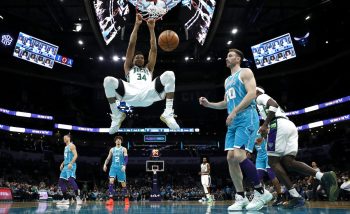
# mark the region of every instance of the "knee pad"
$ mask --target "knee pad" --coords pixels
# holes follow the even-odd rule
[[[164,87],[164,89],[166,93],[173,92],[175,91],[175,75],[173,71],[166,71],[160,76],[160,80],[162,84]]]
[[[111,87],[117,88],[118,86],[118,79],[115,78],[110,76],[108,76],[104,78],[104,80],[103,84],[104,88]]]
[[[105,93],[107,98],[116,97],[116,93],[121,97],[123,97],[125,93],[124,85],[122,80],[114,78],[115,77],[107,76],[109,77],[105,77],[104,80],[103,85],[105,89]]]

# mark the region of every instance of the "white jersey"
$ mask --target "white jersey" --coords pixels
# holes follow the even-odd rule
[[[271,97],[269,95],[265,94],[261,94],[256,98],[256,102],[258,110],[260,115],[263,119],[264,120],[266,119],[269,112],[268,108],[267,107],[267,103],[270,98],[271,100]],[[280,106],[277,109],[276,114],[275,112],[275,117],[281,117],[288,118],[283,110]]]
[[[209,164],[207,163],[204,164],[203,162],[201,165],[201,172],[203,173],[207,173],[209,176],[208,167]]]
[[[133,66],[126,77],[127,81],[138,88],[144,88],[152,83],[152,74],[149,70],[148,68],[144,67]]]

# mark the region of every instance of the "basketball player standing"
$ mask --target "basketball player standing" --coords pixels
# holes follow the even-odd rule
[[[107,169],[107,165],[112,157],[112,163],[110,167],[109,176],[109,183],[108,190],[109,188],[110,197],[108,201],[107,200],[106,205],[112,205],[114,204],[113,197],[115,194],[114,186],[114,182],[117,177],[118,181],[119,183],[120,181],[122,188],[122,194],[125,198],[125,205],[129,204],[128,196],[127,192],[126,183],[126,166],[128,162],[128,158],[127,149],[121,145],[123,141],[123,137],[121,136],[116,136],[114,139],[116,146],[110,149],[108,156],[105,161],[103,168],[103,169],[106,173]]]
[[[116,133],[125,118],[125,114],[119,111],[117,107],[117,100],[128,102],[129,105],[137,107],[144,107],[149,106],[155,102],[166,98],[166,107],[160,118],[170,129],[179,129],[179,126],[174,118],[173,107],[173,103],[175,88],[175,76],[173,71],[165,71],[161,76],[156,78],[152,82],[152,78],[157,56],[157,49],[156,38],[154,30],[155,26],[155,20],[148,20],[147,23],[150,33],[150,49],[148,57],[148,63],[145,65],[144,55],[140,52],[135,52],[135,48],[137,39],[137,34],[142,21],[142,16],[137,13],[134,28],[131,34],[124,64],[125,75],[128,82],[109,76],[105,78],[103,83],[105,91],[112,113],[111,115],[112,121],[109,131],[110,135]]]
[[[204,197],[199,201],[202,202],[206,202],[204,201],[212,202],[213,200],[210,189],[211,185],[210,169],[210,165],[208,162],[206,157],[203,157],[202,161],[203,161],[200,167],[201,167],[201,172],[200,170],[199,175],[201,175],[201,181],[205,194],[206,197]]]
[[[77,152],[76,147],[71,141],[71,137],[69,134],[64,136],[63,140],[66,145],[64,149],[64,161],[61,163],[60,168],[61,171],[59,179],[59,186],[63,194],[63,198],[61,201],[57,202],[57,205],[69,205],[69,201],[67,193],[67,189],[66,182],[70,184],[74,191],[76,198],[77,205],[78,204],[82,204],[82,200],[80,198],[80,191],[77,184],[75,180],[76,178],[76,161],[78,156]]]
[[[246,151],[251,153],[254,148],[255,139],[259,126],[259,120],[255,102],[256,92],[255,93],[256,84],[253,72],[248,68],[241,68],[240,66],[244,57],[242,51],[235,49],[230,49],[227,55],[226,64],[232,73],[225,81],[225,93],[223,101],[215,103],[210,102],[204,97],[199,98],[199,103],[204,106],[215,109],[227,109],[229,114],[226,121],[228,127],[225,144],[225,150],[228,151],[227,155],[227,159],[229,167],[229,172],[236,190],[235,203],[228,208],[229,211],[242,210],[245,208],[248,210],[260,210],[266,203],[272,199],[272,194],[265,190],[260,182],[256,169],[253,163],[247,158]],[[254,199],[250,202],[244,193],[243,182],[243,176],[242,171],[254,184]]]

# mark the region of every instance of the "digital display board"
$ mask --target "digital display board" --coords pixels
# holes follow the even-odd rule
[[[283,35],[264,42],[253,46],[251,47],[253,54],[254,60],[257,68],[261,68],[264,67],[291,59],[296,57],[296,55],[292,41],[289,33]]]
[[[54,64],[58,49],[58,46],[52,44],[34,37],[21,32],[20,32],[17,40],[13,54],[15,57],[34,63],[48,68],[52,68]]]
[[[166,142],[166,135],[144,135],[144,142]]]
[[[55,58],[55,62],[65,65],[69,67],[72,67],[73,65],[73,59],[68,58],[68,57],[57,54]]]

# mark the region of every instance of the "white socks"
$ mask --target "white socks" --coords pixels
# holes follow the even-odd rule
[[[299,193],[297,192],[295,188],[293,188],[289,190],[290,195],[293,197],[301,197]]]
[[[167,97],[166,102],[166,106],[165,111],[170,112],[173,110],[173,99],[168,99]]]
[[[116,116],[119,112],[117,102],[113,102],[115,103],[109,104],[111,109],[112,114]]]
[[[316,173],[316,178],[321,181],[322,176],[323,178],[323,173],[319,172]]]

